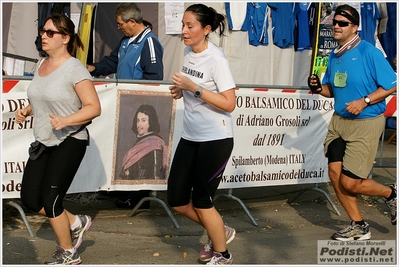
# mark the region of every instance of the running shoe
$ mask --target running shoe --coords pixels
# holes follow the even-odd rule
[[[82,262],[78,253],[76,249],[73,254],[60,246],[57,246],[55,251],[50,259],[45,262],[44,264],[49,265],[76,265],[81,263]]]
[[[91,217],[87,215],[77,215],[75,216],[79,216],[79,217],[81,221],[81,226],[73,230],[71,230],[71,235],[72,243],[75,249],[79,248],[82,242],[84,232],[88,231],[91,226],[92,222],[92,221]]]
[[[233,256],[234,255],[230,254],[230,258],[226,259],[228,258],[222,257],[224,256],[220,253],[215,253],[211,259],[206,265],[232,265],[233,263]]]
[[[213,245],[211,240],[209,239],[208,238],[208,243],[206,244],[205,245],[201,251],[200,250],[199,257],[200,261],[205,262],[209,262],[213,256]],[[224,227],[226,240],[226,244],[229,244],[235,237],[236,232],[235,229],[232,228],[225,225]]]
[[[396,225],[397,211],[397,206],[396,185],[390,185],[390,186],[395,193],[395,197],[389,201],[385,200],[385,202],[388,206],[390,209],[391,217],[391,221],[392,225]]]
[[[331,236],[331,239],[343,241],[358,240],[369,240],[371,237],[371,233],[369,229],[369,225],[366,221],[364,225],[361,225],[357,224],[353,221],[351,221],[350,225],[346,228],[335,233]]]

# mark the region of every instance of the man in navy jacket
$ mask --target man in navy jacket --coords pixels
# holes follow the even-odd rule
[[[142,13],[138,6],[134,3],[122,3],[117,6],[114,14],[118,27],[125,35],[120,41],[116,48],[109,55],[104,57],[101,61],[86,67],[93,76],[107,75],[115,73],[117,79],[152,80],[163,80],[163,64],[162,60],[164,48],[159,41],[156,36],[152,33],[150,25],[145,25],[142,17]]]
[[[117,79],[150,80],[163,80],[163,75],[164,69],[162,60],[164,49],[158,39],[151,31],[152,25],[148,22],[143,20],[140,8],[134,3],[121,3],[116,8],[114,15],[118,27],[125,35],[120,41],[116,48],[111,52],[109,56],[105,56],[101,61],[86,66],[92,76],[104,76],[115,73]],[[143,198],[149,196],[150,190],[130,191],[126,197],[116,200],[115,204],[121,208],[133,208]],[[146,200],[138,209],[150,209],[150,202]]]

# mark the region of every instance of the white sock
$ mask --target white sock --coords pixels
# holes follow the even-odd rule
[[[75,217],[75,221],[70,227],[71,230],[75,230],[76,228],[80,227],[82,223],[80,218],[78,218],[80,217],[76,215]]]
[[[76,253],[76,249],[73,247],[70,249],[65,249],[65,251],[68,251],[72,254]]]

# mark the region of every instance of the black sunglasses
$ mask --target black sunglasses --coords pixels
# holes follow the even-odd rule
[[[44,33],[46,33],[46,35],[50,38],[51,38],[55,35],[53,34],[62,34],[61,32],[57,31],[49,30],[45,30],[43,29],[39,31],[39,35],[42,36],[43,36]]]
[[[333,25],[334,27],[337,23],[339,27],[345,27],[350,26],[348,25],[353,23],[346,21],[341,21],[333,19]]]

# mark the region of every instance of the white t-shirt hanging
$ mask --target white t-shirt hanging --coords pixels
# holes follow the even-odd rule
[[[233,127],[231,114],[214,108],[199,98],[195,98],[192,92],[187,91],[183,91],[184,97],[184,116],[182,138],[192,141],[205,141],[218,140],[233,137]],[[208,40],[208,48],[200,53],[196,53],[192,52],[191,47],[187,46],[184,51],[184,61],[181,74],[189,77],[192,81],[205,89],[216,93],[220,93],[236,87],[230,69],[229,64],[222,50]]]
[[[232,30],[240,31],[245,20],[247,13],[247,2],[226,2],[225,4],[225,8],[228,21],[229,29]]]

